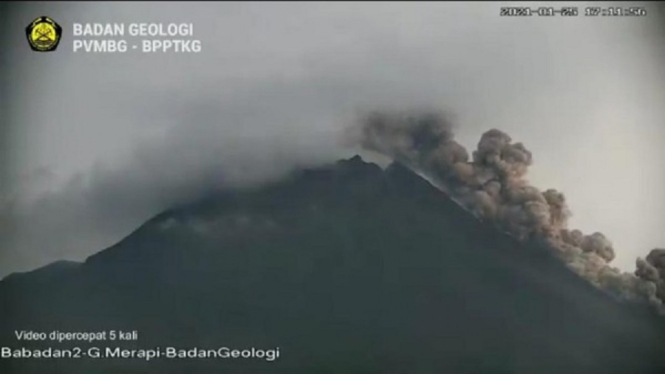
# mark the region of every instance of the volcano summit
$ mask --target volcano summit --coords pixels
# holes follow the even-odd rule
[[[29,273],[14,274],[0,281],[0,345],[14,349],[90,349],[90,343],[17,342],[13,331],[138,331],[139,339],[129,342],[110,341],[94,343],[97,349],[217,349],[221,347],[242,350],[279,348],[279,358],[270,362],[262,359],[158,358],[148,361],[134,358],[37,360],[1,359],[2,373],[227,373],[643,373],[665,373],[665,322],[644,304],[624,302],[598,289],[570,269],[541,240],[520,240],[471,214],[443,192],[398,162],[385,169],[356,157],[324,167],[298,171],[283,180],[264,187],[221,192],[158,214],[119,243],[88,258],[84,263],[59,262]]]

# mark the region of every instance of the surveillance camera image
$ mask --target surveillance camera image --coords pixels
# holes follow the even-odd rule
[[[12,2],[0,4],[0,374],[302,373],[461,374],[665,374],[665,93],[665,7],[658,2]]]

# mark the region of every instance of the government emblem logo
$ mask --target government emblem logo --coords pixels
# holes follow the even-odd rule
[[[26,27],[26,35],[31,48],[33,51],[44,52],[54,51],[57,47],[60,41],[62,34],[62,28],[55,21],[48,17],[43,16],[36,19]]]

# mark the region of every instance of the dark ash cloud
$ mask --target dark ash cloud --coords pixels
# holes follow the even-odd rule
[[[659,160],[662,117],[661,58],[652,46],[663,44],[650,36],[652,18],[615,20],[607,19],[509,19],[498,16],[499,4],[387,3],[274,4],[270,3],[24,3],[3,15],[2,95],[7,95],[0,120],[0,275],[32,269],[58,259],[80,260],[116,242],[154,214],[187,197],[229,185],[258,183],[274,178],[289,168],[331,161],[357,153],[336,144],[337,135],[360,108],[449,105],[466,125],[456,133],[460,143],[471,144],[487,122],[519,137],[541,156],[557,153],[563,144],[575,143],[565,162],[544,156],[532,179],[565,187],[567,199],[577,205],[576,226],[616,233],[613,226],[636,220],[632,210],[643,205],[651,209],[633,229],[613,238],[625,251],[617,251],[614,263],[630,267],[634,249],[660,242],[661,228],[653,222],[665,205],[653,200],[659,196],[659,170],[639,159]],[[29,50],[23,31],[27,23],[40,14],[48,14],[70,31],[72,22],[191,22],[203,45],[201,54],[79,54],[68,49],[68,30],[57,53],[36,55]],[[496,212],[492,196],[498,189],[494,181],[475,191],[488,214],[523,215],[519,230],[545,219],[539,207],[560,205],[560,213],[549,215],[551,221],[563,220],[566,214],[553,191],[526,209],[521,201],[533,194],[527,187],[512,199],[513,208]],[[597,212],[597,185],[611,182],[615,172],[596,166],[594,177],[582,186],[576,183],[594,165],[605,165],[608,161],[625,160],[615,168],[632,175],[603,197],[634,196]],[[442,177],[466,178],[476,174],[460,159],[475,157],[452,144],[434,163],[443,159],[459,168]],[[491,168],[492,143],[501,139],[490,138],[484,157]],[[564,176],[558,173],[556,162],[571,163]],[[581,143],[593,137],[593,153]],[[516,147],[513,157],[527,157]],[[444,143],[450,134],[436,134]],[[639,184],[641,193],[628,194]]]
[[[597,232],[587,235],[578,230],[569,230],[568,219],[571,215],[564,194],[553,189],[543,191],[534,186],[526,179],[529,168],[533,162],[533,155],[521,142],[516,142],[507,134],[494,128],[484,133],[472,155],[455,140],[450,120],[444,113],[433,111],[393,111],[389,112],[372,112],[361,119],[358,127],[350,130],[362,147],[384,154],[426,174],[462,205],[481,219],[489,221],[521,240],[538,240],[544,242],[575,272],[597,286],[625,299],[652,303],[661,309],[665,298],[665,250],[654,249],[645,260],[638,259],[635,274],[625,273],[609,265],[615,257],[615,251],[610,241],[603,233]]]

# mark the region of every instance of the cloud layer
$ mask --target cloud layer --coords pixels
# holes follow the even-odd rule
[[[539,156],[539,167],[529,175],[541,185],[559,185],[576,208],[575,227],[611,232],[619,248],[614,263],[631,268],[636,253],[665,240],[659,219],[665,212],[661,186],[665,176],[656,161],[664,157],[658,139],[664,138],[663,84],[661,40],[653,33],[654,18],[634,19],[537,18],[525,19],[498,17],[500,4],[406,3],[371,4],[171,3],[25,3],[0,15],[5,17],[0,75],[7,98],[0,123],[0,278],[12,271],[25,271],[58,259],[83,259],[127,235],[147,218],[179,201],[213,188],[266,181],[293,167],[331,161],[356,153],[336,143],[339,135],[361,109],[421,106],[451,109],[465,125],[455,131],[460,144],[472,145],[487,127],[497,127],[527,143]],[[71,52],[72,22],[193,22],[195,37],[203,42],[200,54],[83,54]],[[66,32],[57,53],[36,55],[27,46],[23,28],[38,15],[47,14],[61,24]],[[558,165],[570,165],[563,173]],[[535,214],[524,219],[543,219]],[[611,207],[599,202],[613,200]]]

